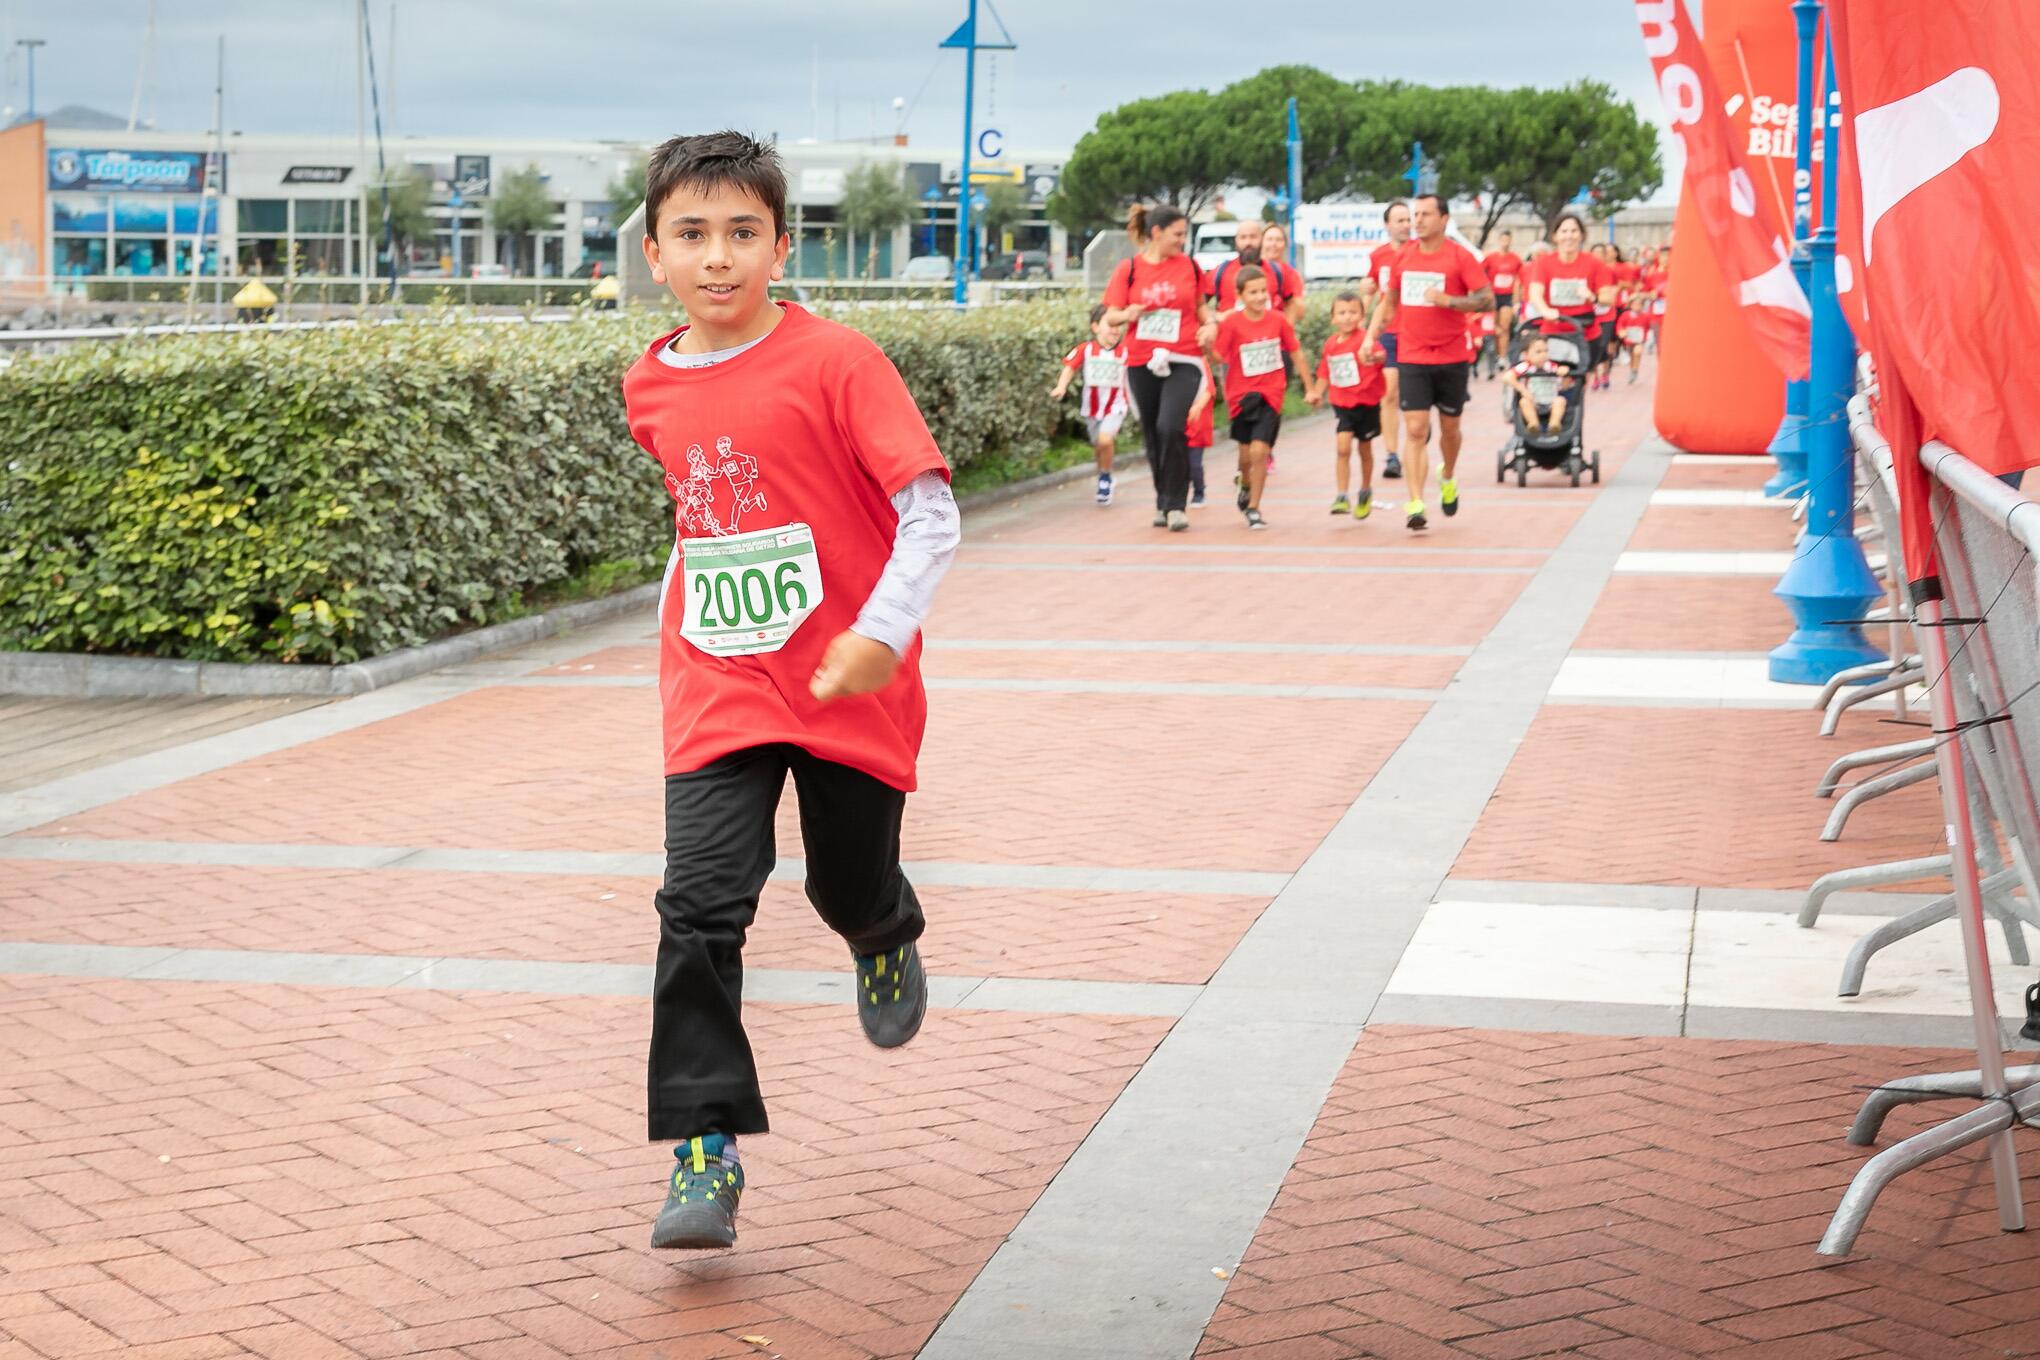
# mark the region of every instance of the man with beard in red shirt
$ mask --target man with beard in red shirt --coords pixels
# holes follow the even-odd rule
[[[1386,389],[1380,404],[1385,458],[1382,474],[1385,479],[1401,478],[1404,472],[1399,458],[1403,429],[1400,413],[1400,382],[1398,372],[1398,332],[1394,321],[1376,338],[1385,355]],[[1390,203],[1383,214],[1389,240],[1374,249],[1370,256],[1370,274],[1381,293],[1386,294],[1390,270],[1410,238],[1412,221],[1410,207],[1399,199]]]

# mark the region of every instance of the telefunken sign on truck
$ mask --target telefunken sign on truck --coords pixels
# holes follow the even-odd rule
[[[1318,203],[1301,205],[1295,216],[1295,238],[1302,255],[1302,269],[1307,279],[1357,279],[1367,274],[1370,252],[1388,240],[1384,216],[1388,205],[1381,203]],[[1448,224],[1447,235],[1479,253],[1453,222]]]

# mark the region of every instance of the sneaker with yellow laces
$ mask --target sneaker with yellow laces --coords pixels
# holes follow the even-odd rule
[[[915,1036],[922,1024],[927,1006],[927,987],[925,973],[915,945],[911,942],[879,953],[855,955],[858,1015],[866,1036],[873,1045],[887,1049],[903,1045]]]
[[[744,1182],[733,1139],[717,1133],[689,1138],[677,1146],[668,1195],[653,1228],[650,1245],[655,1249],[718,1249],[733,1246],[736,1240],[735,1217]]]
[[[1458,485],[1455,479],[1445,479],[1440,482],[1440,492],[1441,506],[1445,515],[1449,517],[1456,515],[1458,507]]]
[[[1409,530],[1415,531],[1427,529],[1428,525],[1425,513],[1424,501],[1413,499],[1405,504],[1406,524]]]

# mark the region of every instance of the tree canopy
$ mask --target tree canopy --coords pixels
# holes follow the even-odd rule
[[[1169,201],[1194,214],[1229,184],[1276,190],[1287,182],[1286,100],[1298,98],[1304,199],[1387,198],[1409,192],[1405,174],[1414,140],[1439,167],[1439,192],[1459,201],[1477,197],[1485,216],[1481,238],[1511,209],[1530,208],[1548,223],[1585,187],[1602,216],[1655,191],[1663,181],[1655,128],[1602,82],[1581,81],[1560,89],[1422,86],[1393,81],[1347,82],[1310,66],[1269,67],[1214,94],[1196,89],[1133,101],[1105,114],[1072,152],[1050,210],[1067,225],[1081,228],[1120,218],[1131,201]]]
[[[388,179],[389,201],[388,208],[392,235],[401,247],[432,242],[437,226],[429,211],[432,182],[429,174],[421,167],[395,170]],[[381,180],[363,185],[361,192],[363,220],[370,224],[379,254],[381,250],[383,208]]]
[[[851,231],[868,237],[866,278],[876,278],[880,238],[913,220],[916,209],[915,199],[894,168],[867,163],[858,165],[847,173],[839,210],[842,221]]]
[[[512,250],[518,267],[528,265],[529,235],[552,225],[554,211],[552,201],[543,176],[535,164],[498,176],[488,208],[488,221],[495,230],[512,237]]]
[[[645,155],[636,155],[621,164],[616,175],[609,183],[606,189],[610,204],[609,216],[612,227],[620,231],[628,218],[643,204],[646,189],[647,161]]]

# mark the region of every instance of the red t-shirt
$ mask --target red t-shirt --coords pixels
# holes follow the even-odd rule
[[[1221,313],[1239,308],[1235,280],[1244,267],[1236,256],[1205,276],[1206,296],[1211,297]],[[1302,282],[1298,271],[1285,263],[1277,261],[1263,261],[1257,266],[1268,276],[1270,307],[1280,308],[1289,300],[1303,295]]]
[[[1225,388],[1229,408],[1236,416],[1246,394],[1259,392],[1278,413],[1282,408],[1287,387],[1287,376],[1281,355],[1299,348],[1291,323],[1272,306],[1257,320],[1250,319],[1244,311],[1228,312],[1221,321],[1214,349],[1217,358],[1227,365]]]
[[[1512,297],[1523,266],[1522,258],[1513,252],[1495,251],[1483,257],[1482,264],[1490,276],[1498,301]]]
[[[1426,287],[1439,287],[1449,296],[1467,296],[1489,287],[1489,279],[1479,260],[1465,247],[1447,237],[1434,252],[1427,252],[1414,241],[1395,258],[1390,268],[1389,288],[1397,300],[1401,327],[1397,358],[1400,364],[1441,364],[1465,362],[1468,357],[1465,313],[1421,301]]]
[[[1588,339],[1597,338],[1600,333],[1599,323],[1593,318],[1599,289],[1616,282],[1606,262],[1583,251],[1569,264],[1561,261],[1555,249],[1540,256],[1526,270],[1526,279],[1544,284],[1546,303],[1563,316],[1575,319],[1581,324]],[[1540,322],[1540,330],[1554,334],[1560,327],[1547,318]]]
[[[1205,402],[1200,410],[1195,408],[1186,419],[1186,447],[1193,449],[1208,449],[1215,443],[1215,409],[1218,403],[1214,400]]]
[[[1331,404],[1334,408],[1347,409],[1363,405],[1379,405],[1385,394],[1384,364],[1378,350],[1371,362],[1361,357],[1364,328],[1344,337],[1335,334],[1327,341],[1316,375],[1326,382]],[[1343,386],[1335,379],[1339,376],[1352,376],[1355,382]],[[1334,358],[1350,355],[1351,364],[1340,362],[1334,365]]]
[[[1395,259],[1405,247],[1390,241],[1376,247],[1370,254],[1370,272],[1382,294],[1388,291],[1389,271]],[[1394,335],[1399,333],[1400,319],[1398,315],[1392,318],[1383,328],[1382,334]]]
[[[1648,332],[1648,318],[1642,312],[1635,310],[1624,310],[1616,321],[1616,328],[1618,337],[1624,345],[1638,345],[1644,341]]]
[[[889,499],[923,472],[948,469],[897,369],[870,338],[787,302],[779,325],[751,349],[709,368],[675,369],[656,354],[686,327],[664,334],[630,367],[623,380],[628,426],[635,441],[660,463],[675,504],[676,540],[717,538],[801,522],[811,528],[820,580],[821,600],[777,652],[713,656],[682,638],[683,612],[711,607],[676,546],[660,605],[660,679],[666,774],[691,772],[737,750],[785,742],[912,792],[926,714],[917,640],[884,690],[823,703],[810,696],[809,682],[831,640],[853,622],[889,560],[898,519]]]
[[[1639,266],[1633,262],[1620,262],[1610,266],[1618,282],[1626,286],[1635,284],[1640,276],[1641,271]]]
[[[1107,308],[1120,308],[1138,301],[1150,308],[1130,324],[1126,338],[1128,366],[1146,365],[1158,349],[1187,357],[1198,357],[1199,310],[1205,289],[1202,272],[1188,254],[1177,254],[1153,265],[1137,254],[1114,268],[1102,302]]]
[[[1063,365],[1084,378],[1080,398],[1081,414],[1088,419],[1102,419],[1129,409],[1129,396],[1125,383],[1126,346],[1124,341],[1109,350],[1094,340],[1082,342],[1066,356]],[[1105,360],[1104,368],[1116,368],[1117,380],[1104,386],[1093,385],[1090,380],[1094,372],[1090,360]]]

